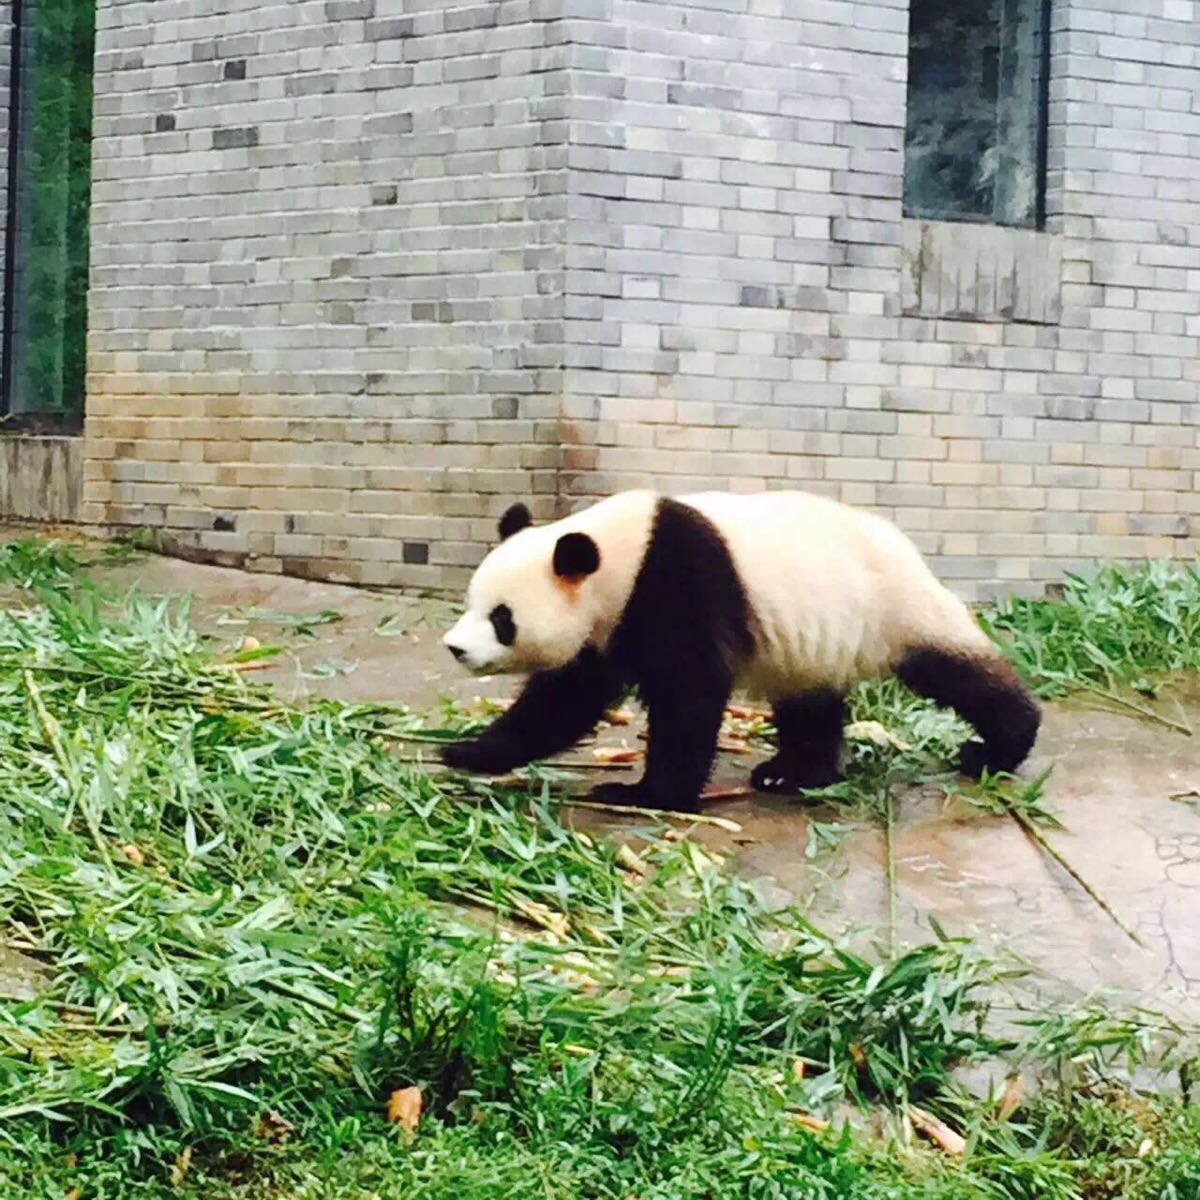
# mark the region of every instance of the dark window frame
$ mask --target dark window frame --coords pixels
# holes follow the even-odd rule
[[[910,209],[909,194],[910,139],[906,121],[903,172],[903,217],[908,220],[1043,231],[1047,228],[1050,207],[1049,160],[1053,18],[1056,0],[1031,0],[1037,7],[1030,26],[1036,29],[1039,45],[1031,63],[1041,73],[1032,99],[1035,106],[1033,137],[1024,143],[1031,154],[1028,160],[1033,168],[1033,194],[1027,216],[1023,219],[999,220],[994,204],[991,212],[970,211],[969,204],[947,205],[945,212],[936,212],[936,205],[927,204]],[[914,26],[921,0],[910,0],[909,14],[908,69],[908,101],[911,106],[913,92]],[[1002,101],[998,81],[996,105]],[[1005,0],[994,0],[1001,6]]]
[[[26,95],[31,54],[37,59],[28,39],[35,35],[29,19],[36,13],[37,0],[11,0],[9,61],[7,175],[5,198],[3,290],[0,338],[0,433],[78,434],[83,431],[86,411],[87,301],[85,293],[82,360],[78,360],[77,391],[74,406],[43,410],[14,408],[18,399],[17,369],[19,356],[17,311],[22,267],[29,268],[22,260],[21,241],[23,233],[33,220],[28,203],[23,204],[22,165],[28,138],[34,136],[29,122],[36,111],[34,97]],[[85,273],[84,291],[90,286],[90,269]],[[88,191],[91,186],[89,135]],[[95,37],[94,8],[90,38]],[[91,59],[94,71],[95,51],[93,41]],[[89,96],[89,131],[92,110]],[[33,195],[27,188],[26,201]]]

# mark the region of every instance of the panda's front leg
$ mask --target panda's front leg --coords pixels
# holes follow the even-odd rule
[[[450,767],[482,774],[502,774],[565,750],[590,732],[621,692],[623,684],[619,674],[599,652],[589,647],[564,667],[532,675],[514,704],[476,737],[455,742],[443,748],[442,759]]]
[[[593,802],[685,812],[699,811],[701,793],[709,779],[716,755],[718,737],[732,686],[732,678],[716,670],[704,673],[683,669],[672,679],[650,689],[642,687],[641,696],[648,709],[649,722],[646,767],[643,777],[637,784],[601,784],[591,791]]]

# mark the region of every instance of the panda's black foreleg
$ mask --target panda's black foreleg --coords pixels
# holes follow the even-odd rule
[[[477,736],[445,746],[441,757],[448,766],[481,774],[501,774],[565,750],[591,731],[621,692],[624,683],[609,661],[590,647],[564,667],[531,676],[513,705]]]
[[[716,755],[718,738],[733,680],[723,672],[714,670],[710,673],[699,672],[683,669],[672,683],[641,689],[641,697],[648,709],[649,724],[646,766],[642,780],[635,784],[602,784],[592,790],[591,796],[596,802],[687,812],[698,812],[701,793],[708,781]]]
[[[759,791],[791,795],[804,791],[828,786],[841,778],[840,762],[844,717],[844,696],[838,691],[822,689],[777,701],[773,707],[773,718],[778,737],[778,753],[771,759],[755,767],[751,776],[752,785]]]
[[[959,652],[935,648],[923,648],[910,650],[895,670],[898,677],[914,691],[941,706],[951,708],[972,725],[979,736],[963,745],[959,766],[964,773],[977,779],[983,772],[1014,772],[1024,761],[1036,741],[1041,719],[1040,707],[1009,662],[996,652]]]

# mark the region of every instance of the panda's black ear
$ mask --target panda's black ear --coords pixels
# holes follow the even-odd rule
[[[553,559],[553,567],[555,574],[561,578],[580,578],[588,576],[595,572],[600,567],[600,556],[599,549],[594,540],[586,534],[578,532],[571,532],[561,536],[556,543]]]
[[[502,541],[528,527],[532,524],[532,517],[527,507],[522,502],[514,504],[504,513],[499,522],[498,530],[501,541]]]

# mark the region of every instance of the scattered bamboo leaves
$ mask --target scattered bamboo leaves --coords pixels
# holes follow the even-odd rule
[[[445,708],[435,721],[381,706],[318,702],[297,710],[208,652],[180,605],[133,595],[114,606],[74,583],[75,560],[29,548],[7,559],[20,586],[39,589],[0,617],[0,902],[8,943],[37,958],[47,981],[36,998],[0,1000],[0,1194],[145,1200],[294,1196],[298,1200],[361,1200],[382,1193],[445,1200],[751,1197],[971,1200],[1157,1200],[1200,1196],[1200,1120],[1189,1106],[1193,1034],[1154,1014],[1021,1007],[1018,974],[949,938],[892,954],[825,937],[794,910],[774,911],[709,848],[664,821],[740,832],[738,823],[710,816],[633,810],[649,827],[633,843],[572,830],[545,771],[513,782],[459,779],[400,761],[396,743],[436,743],[479,727],[490,714]],[[978,806],[1037,829],[1048,823],[1042,780],[954,783],[947,767],[965,730],[886,683],[856,693],[849,780],[824,794],[839,814],[891,822],[903,786],[932,778]],[[967,1094],[955,1073],[1000,1058],[1040,1075],[1040,1087],[1006,1087],[999,1100]],[[926,1140],[896,1143],[846,1122],[846,1107],[918,1129]],[[1143,1096],[1118,1079],[1119,1069],[1178,1069],[1180,1088]],[[769,731],[764,713],[729,711],[727,737],[751,742]],[[832,849],[850,821],[810,822],[810,844]],[[1139,691],[1157,668],[1149,647],[1137,642]],[[1068,649],[1049,647],[1045,661],[1061,666]]]

